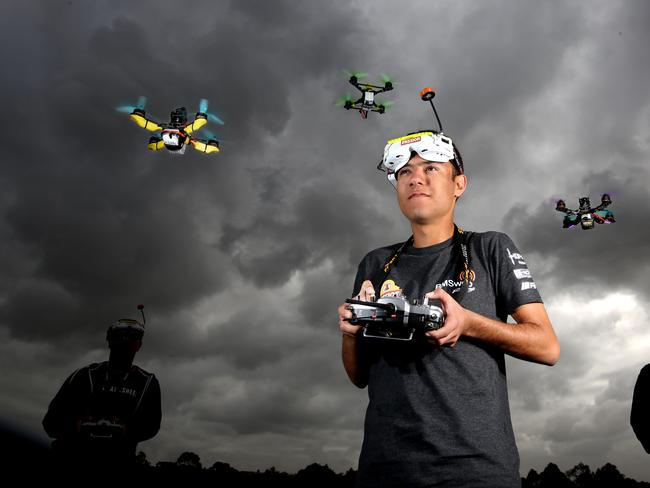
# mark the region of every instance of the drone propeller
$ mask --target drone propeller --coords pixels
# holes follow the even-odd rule
[[[199,132],[203,138],[210,139],[219,140],[219,139],[215,134],[210,131],[206,129],[202,128]]]
[[[198,111],[202,113],[203,113],[207,112],[208,106],[208,100],[206,99],[201,99],[199,103],[199,107]]]
[[[133,113],[136,109],[139,110],[144,111],[147,99],[143,96],[139,96],[138,100],[136,105],[128,105],[117,107],[116,106],[116,110],[123,113]]]
[[[383,113],[395,104],[394,103],[393,101],[386,101],[378,104],[377,103],[377,107],[379,108],[380,113]]]
[[[389,75],[385,74],[381,74],[380,76],[380,80],[384,83],[384,85],[387,90],[392,89],[394,85],[399,84]]]
[[[352,96],[348,93],[338,99],[335,103],[338,106],[344,106],[348,103],[352,103],[354,100]]]
[[[202,139],[212,140],[216,141],[220,144],[224,143],[224,142],[228,143],[232,142],[232,139],[224,139],[218,136],[214,133],[204,128],[199,129],[199,133]]]
[[[342,71],[350,77],[353,77],[357,79],[358,80],[362,79],[368,76],[368,74],[367,73],[359,72],[355,72],[347,70],[344,70]]]
[[[201,99],[199,103],[199,107],[198,112],[206,114],[207,118],[211,121],[221,125],[225,125],[225,122],[216,115],[212,113],[207,112],[208,106],[208,100],[206,99]]]

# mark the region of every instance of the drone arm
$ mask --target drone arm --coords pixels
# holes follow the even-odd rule
[[[200,139],[192,139],[190,142],[195,150],[208,154],[215,153],[220,151],[217,141],[212,140]]]
[[[361,86],[358,82],[354,82],[350,80],[349,81],[350,85],[351,84],[361,92],[363,93],[364,90],[363,90]]]
[[[165,146],[164,142],[163,141],[160,137],[151,137],[148,144],[148,149],[154,151],[160,150],[164,148]]]
[[[207,124],[207,117],[203,114],[199,113],[191,124],[187,125],[184,129],[185,132],[189,134],[199,129]]]
[[[358,82],[355,86],[360,90],[363,92],[368,91],[372,91],[372,92],[377,94],[386,91],[385,87],[364,83],[360,84]]]
[[[140,127],[144,129],[149,131],[154,132],[162,130],[161,126],[153,120],[149,119],[142,115],[134,112],[128,116]]]
[[[593,212],[603,210],[607,208],[610,204],[609,202],[607,203],[602,203],[596,207],[590,210]]]

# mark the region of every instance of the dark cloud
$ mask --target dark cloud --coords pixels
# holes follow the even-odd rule
[[[374,168],[386,140],[412,128],[432,126],[433,116],[416,95],[425,84],[438,88],[437,106],[445,128],[461,144],[471,186],[458,211],[464,227],[507,231],[526,255],[551,313],[563,347],[562,361],[552,369],[515,361],[509,367],[513,416],[525,469],[585,454],[594,468],[610,460],[637,479],[643,462],[626,443],[626,394],[640,354],[631,340],[643,341],[643,308],[648,301],[647,157],[650,146],[650,61],[648,54],[650,7],[647,2],[599,3],[594,7],[564,2],[431,5],[427,2],[365,4],[340,0],[323,4],[286,1],[204,1],[182,8],[170,1],[5,3],[0,8],[0,52],[4,61],[0,84],[7,121],[0,174],[0,333],[4,371],[1,413],[38,430],[47,403],[67,374],[81,364],[106,358],[104,330],[116,317],[137,316],[136,303],[147,304],[147,337],[137,360],[161,378],[165,409],[164,432],[143,446],[155,459],[175,459],[182,450],[194,450],[209,462],[212,455],[248,468],[298,469],[312,462],[328,462],[339,471],[356,465],[366,393],[349,384],[341,365],[335,307],[349,294],[358,262],[370,249],[407,239],[409,228],[396,206],[393,190]],[[202,97],[227,125],[208,127],[222,139],[222,153],[208,158],[192,151],[180,157],[146,151],[148,136],[114,108],[146,95],[148,114],[164,119],[178,105],[193,113]],[[343,68],[396,75],[396,89],[388,98],[397,102],[389,113],[364,120],[332,104],[348,90]],[[560,195],[572,206],[583,193],[596,201],[605,190],[612,193],[618,223],[587,232],[561,229],[561,216],[547,200]],[[594,316],[598,297],[608,301]]]
[[[233,255],[233,261],[243,275],[259,286],[276,286],[287,281],[294,272],[320,266],[327,259],[331,259],[336,267],[341,267],[348,272],[361,260],[361,244],[368,241],[368,234],[388,223],[379,213],[368,208],[361,198],[351,193],[328,187],[315,186],[303,189],[294,201],[281,208],[262,208],[255,220],[246,227],[226,226],[219,244],[220,250]],[[311,290],[312,296],[319,296],[317,290]]]

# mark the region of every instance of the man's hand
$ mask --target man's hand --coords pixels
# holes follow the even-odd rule
[[[454,346],[462,335],[472,338],[493,346],[510,355],[525,360],[548,365],[554,365],[560,357],[560,347],[543,304],[536,302],[520,305],[511,315],[517,324],[508,323],[488,318],[470,310],[465,309],[450,295],[441,288],[424,295],[431,299],[436,298],[440,300],[446,314],[445,325],[440,329],[424,333],[427,339],[431,344],[450,346]]]
[[[439,288],[434,291],[427,293],[425,297],[431,299],[438,299],[442,302],[442,307],[446,315],[444,326],[439,329],[424,333],[429,343],[440,346],[449,346],[454,347],[458,340],[464,333],[468,326],[469,320],[468,313],[454,298],[441,288]]]
[[[349,304],[343,303],[338,307],[339,327],[343,335],[352,337],[356,336],[361,328],[361,326],[353,325],[346,319],[352,318],[352,313],[349,309]],[[370,280],[365,280],[362,284],[359,293],[353,298],[357,300],[368,301],[374,300],[375,292],[372,284]]]
[[[344,303],[338,307],[339,327],[343,335],[342,346],[342,361],[347,374],[353,384],[360,388],[366,387],[368,383],[368,368],[366,362],[360,359],[357,344],[357,335],[363,326],[351,325],[347,319],[352,318],[352,313],[349,308],[349,304]],[[371,281],[365,280],[362,284],[358,293],[354,298],[358,300],[369,301],[373,300],[375,296],[375,292]]]

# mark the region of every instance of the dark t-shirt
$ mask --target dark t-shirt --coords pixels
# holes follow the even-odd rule
[[[364,339],[359,341],[360,358],[369,366],[368,405],[365,421],[364,438],[359,464],[358,486],[422,487],[429,486],[460,487],[520,487],[519,462],[509,411],[504,354],[490,346],[463,337],[454,348],[433,346],[420,337],[408,342],[379,339]],[[523,258],[507,235],[495,232],[468,233],[470,277],[469,287],[461,302],[462,306],[489,318],[503,321],[522,304],[542,301]],[[461,246],[450,240],[425,248],[406,247],[384,281],[381,267],[398,248],[399,244],[374,250],[364,257],[359,266],[353,293],[357,294],[364,279],[372,280],[378,297],[401,292],[408,299],[422,299],[426,293],[441,286],[454,297],[460,296],[463,280]]]
[[[116,375],[110,372],[108,362],[90,364],[74,372],[64,383],[50,404],[43,421],[43,426],[50,437],[57,439],[57,447],[62,455],[68,454],[72,457],[87,462],[94,458],[117,459],[127,460],[134,456],[137,443],[151,438],[157,434],[161,421],[161,395],[159,383],[155,375],[133,365],[127,374]],[[126,427],[125,435],[115,432],[113,425]],[[79,433],[76,425],[81,419],[85,419]]]

